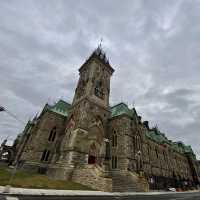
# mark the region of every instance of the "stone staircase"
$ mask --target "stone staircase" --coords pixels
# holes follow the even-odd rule
[[[74,170],[72,176],[72,181],[77,182],[90,187],[94,189],[103,191],[107,191],[111,192],[112,190],[112,180],[110,176],[110,178],[105,176],[104,172],[100,167],[93,165],[83,165],[81,166],[77,166]]]
[[[115,192],[141,192],[148,191],[148,184],[145,178],[141,177],[140,178],[138,174],[128,171],[112,171],[112,191]]]

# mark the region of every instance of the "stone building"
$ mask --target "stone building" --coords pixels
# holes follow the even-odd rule
[[[102,49],[98,47],[84,63],[79,70],[80,77],[77,85],[72,103],[68,103],[62,100],[60,100],[53,105],[46,104],[43,109],[40,115],[28,122],[18,142],[15,157],[13,164],[17,165],[25,170],[30,170],[45,174],[54,179],[70,180],[84,184],[96,189],[104,191],[148,191],[149,189],[163,189],[169,187],[176,187],[195,186],[199,184],[200,178],[198,163],[191,147],[185,145],[181,142],[172,142],[156,127],[150,128],[147,121],[143,121],[134,108],[130,109],[124,102],[111,107],[109,104],[110,88],[110,80],[114,71]]]

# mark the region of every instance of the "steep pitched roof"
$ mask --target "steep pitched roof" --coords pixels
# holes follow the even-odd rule
[[[53,105],[46,104],[43,110],[44,111],[48,111],[48,110],[61,115],[65,117],[67,117],[69,112],[69,110],[71,106],[70,104],[62,100],[60,100]]]
[[[89,57],[83,64],[79,69],[80,72],[86,65],[87,67],[87,63],[91,61],[90,60],[93,58],[96,58],[98,60],[110,69],[111,73],[115,72],[114,71],[114,70],[111,66],[109,62],[109,60],[106,55],[106,54],[103,50],[101,46],[98,46]]]
[[[150,129],[146,131],[146,136],[151,139],[157,142],[157,143],[164,144],[164,143],[171,144],[170,140],[168,140],[168,139],[165,135],[165,134],[160,132],[157,128],[152,128],[154,129]]]
[[[128,117],[133,117],[134,115],[134,111],[128,108],[128,107],[125,103],[121,102],[123,103],[120,103],[112,107],[111,108],[111,118],[122,115],[124,114],[130,116]]]

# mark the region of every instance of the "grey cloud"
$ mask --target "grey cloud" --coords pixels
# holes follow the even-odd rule
[[[195,0],[164,1],[147,1],[143,0],[129,1],[95,1],[91,0],[83,1],[53,1],[49,2],[36,0],[0,1],[0,88],[1,92],[0,103],[8,108],[25,122],[37,112],[41,110],[46,101],[54,101],[61,97],[71,102],[78,79],[78,69],[97,45],[103,36],[103,46],[113,66],[116,70],[111,80],[111,104],[124,101],[131,105],[133,101],[139,113],[153,125],[157,124],[170,137],[177,140],[183,140],[194,146],[196,152],[200,155],[200,148],[197,143],[199,125],[198,121],[199,115],[200,84],[199,79],[200,67],[200,59],[199,40],[200,26],[198,20],[200,16],[199,10],[200,2]],[[0,124],[1,140],[7,135],[13,137],[23,130],[23,126],[5,114],[0,113]]]

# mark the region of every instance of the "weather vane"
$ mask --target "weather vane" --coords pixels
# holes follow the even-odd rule
[[[100,39],[99,47],[102,48],[103,38]]]

